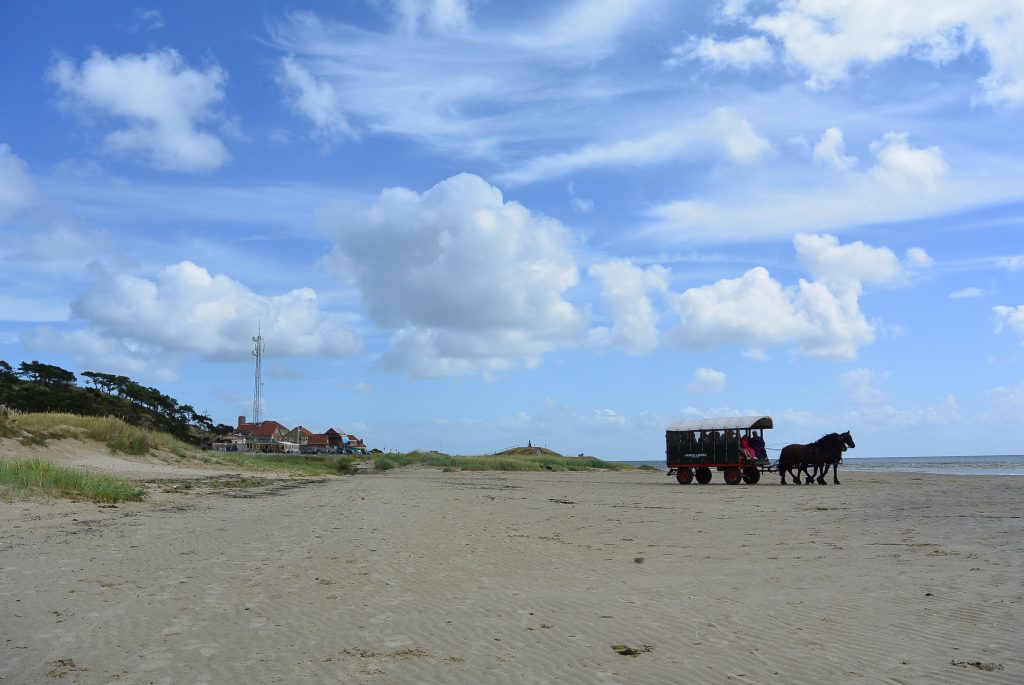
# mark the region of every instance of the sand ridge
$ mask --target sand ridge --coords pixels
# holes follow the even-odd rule
[[[787,682],[1014,683],[1024,681],[1024,589],[1019,582],[1024,549],[1021,495],[1013,478],[843,473],[843,486],[679,485],[659,472],[523,473],[445,473],[428,469],[403,469],[382,474],[328,479],[260,497],[231,497],[224,493],[182,494],[158,503],[103,510],[83,503],[81,515],[52,516],[33,526],[18,527],[24,517],[49,505],[38,503],[0,504],[0,611],[0,676],[7,682],[135,683],[140,682],[562,683]],[[639,652],[633,657],[618,653],[623,645]]]

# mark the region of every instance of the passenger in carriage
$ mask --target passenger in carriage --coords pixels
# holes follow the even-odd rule
[[[757,457],[761,459],[768,459],[765,444],[763,436],[755,432],[753,432],[749,441],[750,445],[754,450]]]
[[[748,437],[743,435],[740,439],[740,452],[748,458],[746,459],[754,460],[758,457],[753,447],[750,446]]]

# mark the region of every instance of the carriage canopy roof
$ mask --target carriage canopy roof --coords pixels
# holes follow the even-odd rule
[[[708,430],[751,429],[760,429],[773,428],[772,418],[768,416],[736,416],[732,417],[710,418],[678,421],[668,426],[667,431],[672,432]]]

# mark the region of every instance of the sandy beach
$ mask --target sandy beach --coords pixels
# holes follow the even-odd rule
[[[753,486],[678,485],[662,472],[477,473],[405,468],[380,474],[297,481],[260,487],[157,491],[149,502],[112,506],[67,502],[0,502],[0,683],[581,683],[1024,683],[1024,495],[1020,479],[841,472],[842,486],[779,486],[773,477]]]

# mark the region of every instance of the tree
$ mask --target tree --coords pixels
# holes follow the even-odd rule
[[[74,385],[77,381],[74,373],[53,365],[43,363],[36,361],[30,362],[22,362],[19,366],[19,370],[18,375],[25,379],[38,382],[47,385],[58,385],[69,386]]]

